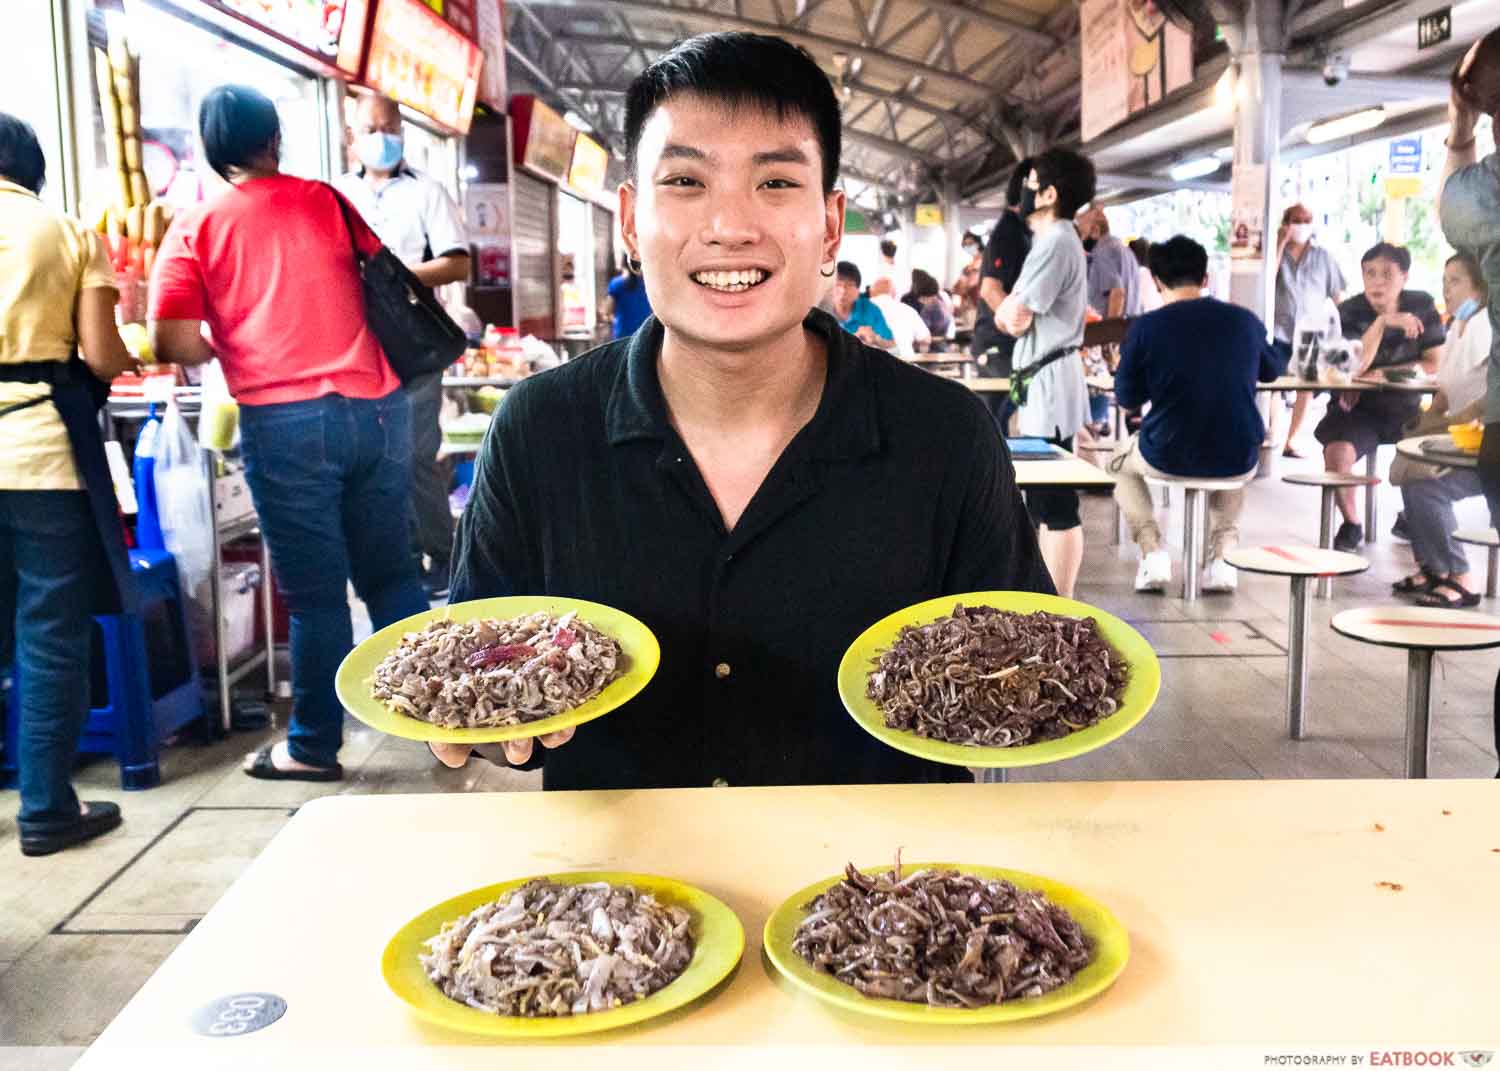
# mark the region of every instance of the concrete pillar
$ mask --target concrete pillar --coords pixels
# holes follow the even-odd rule
[[[958,277],[964,266],[964,258],[961,246],[963,231],[960,215],[960,190],[958,180],[953,177],[945,177],[943,182],[941,206],[945,238],[944,273],[938,282],[945,286]]]
[[[1274,297],[1276,219],[1272,214],[1278,181],[1282,99],[1282,70],[1284,59],[1283,0],[1248,0],[1236,50],[1237,83],[1234,134],[1234,164],[1236,186],[1249,181],[1260,201],[1264,228],[1264,254],[1258,259],[1232,261],[1230,300],[1251,310],[1270,323]]]

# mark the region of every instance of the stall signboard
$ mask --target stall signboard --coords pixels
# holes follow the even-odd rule
[[[572,160],[574,140],[578,132],[550,107],[532,95],[518,95],[511,101],[511,113],[514,125],[513,143],[516,163],[560,183],[566,180]]]
[[[1388,156],[1388,173],[1394,176],[1412,176],[1421,174],[1423,158],[1422,141],[1420,137],[1394,139],[1389,143]]]
[[[936,203],[919,203],[915,208],[914,222],[917,227],[930,227],[941,226],[943,222],[943,215],[941,205]]]
[[[568,172],[567,184],[579,192],[593,194],[603,190],[607,173],[609,157],[608,151],[586,134],[578,133],[575,138],[571,165]]]
[[[502,0],[475,0],[475,38],[485,56],[478,96],[481,101],[500,112],[504,112],[508,105],[506,70],[506,54]]]
[[[466,133],[472,119],[483,61],[481,50],[430,9],[423,0],[379,0],[375,14],[364,78],[370,86],[460,133]]]
[[[303,0],[201,0],[206,4],[267,31],[351,75],[359,74],[370,0],[324,0],[314,3]]]
[[[1086,141],[1116,126],[1133,114],[1154,105],[1192,79],[1192,35],[1169,22],[1154,0],[1084,0],[1080,10],[1081,54],[1082,58],[1081,133]]]

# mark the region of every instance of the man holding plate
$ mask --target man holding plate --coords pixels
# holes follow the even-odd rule
[[[967,389],[864,345],[814,306],[838,262],[846,197],[837,189],[841,116],[831,85],[807,52],[777,37],[718,32],[684,42],[643,72],[627,93],[627,181],[619,188],[621,234],[651,294],[655,315],[635,335],[523,382],[508,394],[486,437],[455,549],[452,601],[518,594],[569,596],[607,604],[641,619],[661,641],[661,668],[643,692],[618,711],[574,730],[504,745],[510,763],[543,765],[548,790],[767,784],[904,782],[967,779],[962,767],[940,767],[878,744],[844,712],[835,683],[840,657],[863,629],[895,610],[933,597],[986,590],[1052,591],[1003,440],[982,403]],[[435,744],[433,751],[449,766],[465,762],[469,747]]]

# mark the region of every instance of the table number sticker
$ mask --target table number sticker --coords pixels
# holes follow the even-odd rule
[[[237,1037],[263,1029],[280,1019],[288,1007],[284,998],[268,993],[241,993],[218,998],[193,1013],[192,1024],[194,1031],[207,1037]]]

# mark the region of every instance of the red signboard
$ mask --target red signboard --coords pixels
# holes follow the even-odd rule
[[[359,73],[369,2],[364,0],[202,0],[207,4],[250,23],[352,75]]]
[[[472,120],[484,55],[475,43],[462,35],[420,0],[378,0],[365,69],[365,81],[374,88],[460,133],[466,133]]]
[[[504,36],[504,14],[502,0],[476,0],[476,39],[485,56],[478,99],[498,111],[505,112],[508,106],[506,74],[506,52]]]
[[[578,132],[550,107],[532,95],[518,95],[512,98],[510,112],[513,122],[513,141],[515,161],[558,182],[566,181],[572,158],[574,140]]]

